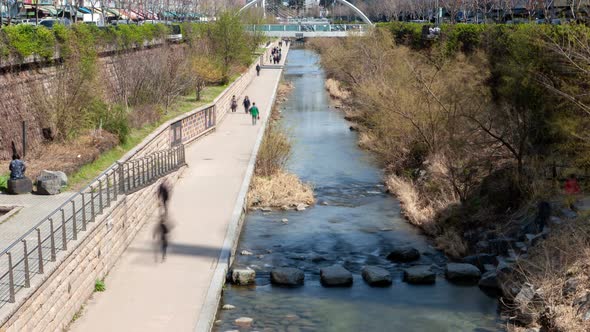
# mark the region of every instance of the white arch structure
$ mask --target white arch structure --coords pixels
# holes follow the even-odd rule
[[[359,9],[351,3],[345,0],[334,0],[348,7],[354,11],[366,24],[373,25],[373,24],[367,16]],[[248,3],[237,12],[240,13],[245,10],[249,8],[254,6],[255,4],[260,3],[262,2],[264,7],[264,0],[255,0]]]

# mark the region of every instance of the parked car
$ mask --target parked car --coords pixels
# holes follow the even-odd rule
[[[52,29],[54,25],[59,24],[66,26],[70,26],[71,25],[71,21],[69,19],[65,18],[53,19],[55,18],[49,18],[47,19],[43,19],[39,21],[38,25],[44,26],[49,29]]]

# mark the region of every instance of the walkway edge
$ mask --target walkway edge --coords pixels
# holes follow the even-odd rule
[[[279,77],[274,88],[269,110],[262,127],[259,133],[249,161],[245,176],[238,196],[226,234],[224,242],[212,280],[209,287],[194,330],[196,332],[209,332],[213,326],[221,296],[222,289],[225,282],[227,273],[231,264],[231,257],[239,238],[245,209],[246,198],[251,180],[253,175],[258,152],[264,136],[268,122],[270,121],[272,109],[274,105],[279,85],[282,79]],[[281,69],[281,76],[283,69]]]

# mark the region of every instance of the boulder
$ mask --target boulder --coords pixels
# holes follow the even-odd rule
[[[272,270],[270,275],[272,284],[287,286],[299,286],[304,284],[304,272],[296,268],[285,267],[281,268],[277,268]]]
[[[37,178],[36,185],[37,190],[36,193],[40,195],[55,195],[61,193],[61,183],[59,178],[55,177],[41,177],[41,176]]]
[[[353,278],[351,273],[343,267],[339,265],[332,265],[334,266],[327,267],[320,269],[320,277],[322,285],[329,287],[347,286],[351,286],[353,282]]]
[[[519,291],[515,298],[515,302],[520,306],[523,307],[528,306],[530,302],[534,300],[536,295],[536,292],[534,288],[531,284],[524,284],[520,290]]]
[[[234,306],[230,304],[226,304],[222,306],[222,310],[231,310],[235,309],[235,306]]]
[[[39,177],[57,177],[60,182],[61,187],[62,186],[67,186],[68,184],[68,178],[67,176],[64,172],[60,171],[54,171],[44,170],[40,173]]]
[[[568,208],[564,208],[562,209],[561,210],[561,214],[567,219],[573,219],[577,218],[578,214],[574,211]]]
[[[476,254],[478,255],[473,255],[465,257],[462,261],[465,263],[477,266],[480,270],[484,271],[484,265],[489,264],[495,265],[499,262],[496,256],[491,254]]]
[[[298,204],[296,207],[297,212],[298,211],[302,211],[306,210],[307,206],[306,204],[301,203],[302,204]]]
[[[25,177],[21,179],[12,180],[14,179],[9,179],[7,182],[7,193],[10,194],[14,195],[30,193],[32,190],[32,182],[29,178]]]
[[[386,286],[391,285],[392,279],[391,274],[386,270],[382,268],[374,266],[365,266],[362,271],[362,277],[369,285],[374,286]]]
[[[253,284],[255,283],[255,279],[256,273],[255,271],[249,268],[240,268],[236,269],[233,269],[232,272],[231,276],[232,280],[233,283],[239,285],[246,285]]]
[[[446,267],[445,274],[448,280],[454,282],[475,283],[480,279],[481,273],[479,269],[475,266],[471,264],[461,263],[449,263]]]
[[[248,328],[252,326],[253,322],[253,319],[249,317],[241,317],[237,319],[233,322],[238,326],[244,328]]]
[[[415,266],[408,268],[404,270],[404,281],[411,284],[434,284],[436,281],[436,274],[432,271],[430,266],[424,265],[419,266]]]
[[[499,290],[501,289],[501,285],[498,279],[497,272],[495,271],[491,271],[484,273],[479,281],[478,286],[483,289],[488,289]]]
[[[498,255],[507,255],[508,251],[511,247],[512,242],[516,242],[515,241],[514,239],[502,237],[503,238],[492,239],[494,240],[489,240],[490,251],[495,254]]]
[[[399,247],[395,247],[390,253],[387,257],[387,259],[398,262],[411,262],[420,259],[420,252],[415,248],[407,246],[401,246]]]

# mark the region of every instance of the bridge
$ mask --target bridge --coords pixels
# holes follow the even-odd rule
[[[304,19],[294,23],[290,22],[283,24],[272,24],[254,25],[246,28],[251,31],[263,32],[266,36],[273,37],[293,37],[297,38],[318,37],[345,37],[352,34],[361,35],[366,33],[373,24],[369,18],[357,7],[346,0],[335,0],[335,2],[345,7],[351,11],[362,20],[364,24],[331,24],[328,20],[308,21]],[[276,10],[273,15],[283,20],[291,21],[293,16],[300,16],[293,13],[282,11],[278,8],[271,8],[266,6],[266,0],[253,0],[241,8],[238,13],[241,13],[256,6],[261,5],[264,12]]]
[[[288,37],[293,38],[326,37],[345,37],[351,35],[361,35],[366,33],[371,26],[364,24],[340,24],[318,23],[301,23],[297,24],[276,24],[254,25],[246,27],[247,30],[252,31],[262,32],[267,36],[284,38]]]

